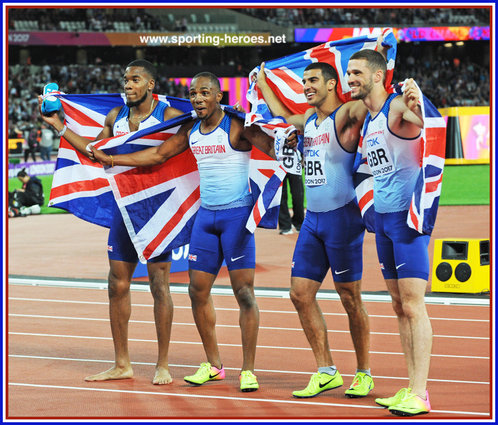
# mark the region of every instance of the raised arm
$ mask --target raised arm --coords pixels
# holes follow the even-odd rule
[[[424,126],[424,122],[420,102],[419,90],[412,79],[409,79],[405,84],[405,89],[402,96],[398,96],[393,100],[389,114],[389,126],[396,135],[407,138],[411,138],[416,137]]]
[[[261,92],[270,110],[274,116],[282,116],[288,123],[292,124],[297,128],[302,131],[304,126],[304,115],[293,115],[291,111],[284,105],[271,89],[266,79],[265,70],[265,63],[263,62],[260,67],[260,70],[257,75],[257,85]]]
[[[193,123],[193,121],[181,126],[177,133],[173,135],[167,140],[160,145],[129,154],[108,155],[101,151],[96,149],[92,146],[90,147],[95,158],[99,162],[103,165],[108,165],[113,166],[117,165],[126,166],[141,166],[141,167],[157,165],[165,162],[170,158],[183,152],[189,148],[188,136]]]
[[[91,153],[86,150],[87,145],[93,140],[89,140],[75,133],[64,125],[57,112],[55,112],[50,115],[43,115],[41,112],[41,107],[43,100],[42,96],[38,96],[38,101],[40,114],[44,122],[52,126],[59,136],[63,136],[74,148],[84,155],[93,159]],[[113,125],[120,108],[116,107],[110,111],[106,117],[103,129],[93,141],[101,140],[101,139],[108,138],[113,136]]]

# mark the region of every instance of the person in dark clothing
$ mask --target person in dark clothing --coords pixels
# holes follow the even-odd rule
[[[36,153],[39,147],[38,134],[37,130],[34,128],[29,131],[27,139],[27,148],[25,148],[24,153],[24,162],[27,162],[29,158],[30,153],[32,157],[34,162],[36,162]]]
[[[284,180],[282,188],[282,195],[279,216],[279,224],[280,234],[293,234],[292,225],[298,233],[304,220],[304,190],[302,178],[300,175],[287,174]],[[288,201],[287,184],[289,185],[291,194],[292,202],[293,215],[291,218],[288,206]]]
[[[9,192],[9,216],[13,217],[14,216],[34,214],[40,213],[40,208],[44,203],[44,196],[42,182],[35,176],[29,176],[24,168],[18,172],[17,177],[22,183],[23,185],[21,189],[17,189],[12,192]]]

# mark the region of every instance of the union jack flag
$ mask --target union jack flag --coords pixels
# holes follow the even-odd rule
[[[191,226],[200,205],[199,178],[195,159],[189,150],[169,160],[164,164],[153,167],[121,167],[103,168],[75,150],[62,138],[54,175],[50,201],[49,205],[64,209],[87,221],[110,228],[113,211],[117,204],[141,262],[189,243]],[[256,211],[246,225],[253,232],[257,226],[276,228],[281,191],[280,187],[285,171],[278,162],[253,147],[252,155],[257,163],[256,167],[251,166],[251,187]],[[113,108],[124,104],[123,96],[118,94],[96,95],[60,95],[68,128],[92,141],[101,131],[107,113]],[[95,142],[94,146],[111,154],[132,152],[160,144],[178,130],[179,126],[195,117],[190,104],[187,100],[157,95],[153,95],[157,99],[185,112],[185,114],[168,121],[140,131]],[[226,112],[245,118],[244,114],[225,107]]]

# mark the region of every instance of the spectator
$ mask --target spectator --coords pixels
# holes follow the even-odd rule
[[[40,150],[40,154],[42,161],[50,161],[51,152],[53,147],[54,141],[54,137],[55,135],[52,129],[47,126],[43,124],[41,130]]]

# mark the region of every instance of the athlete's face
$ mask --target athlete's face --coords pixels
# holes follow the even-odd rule
[[[367,61],[364,59],[354,59],[349,61],[347,70],[348,80],[348,84],[351,89],[351,98],[357,100],[361,100],[367,97],[372,90],[374,85],[373,78],[373,74],[371,70],[367,65]]]
[[[223,94],[209,77],[199,77],[192,80],[189,92],[190,101],[199,119],[204,120],[212,116],[212,114],[220,108],[220,104]]]
[[[333,82],[334,80],[325,81],[325,80],[320,69],[311,69],[304,72],[302,81],[304,86],[304,92],[307,102],[311,106],[318,106],[324,102],[328,95],[330,89],[332,90],[334,89]]]
[[[142,67],[136,66],[126,68],[123,78],[124,90],[126,98],[126,104],[130,107],[136,107],[146,100],[148,95],[152,93],[155,83],[149,73]]]

